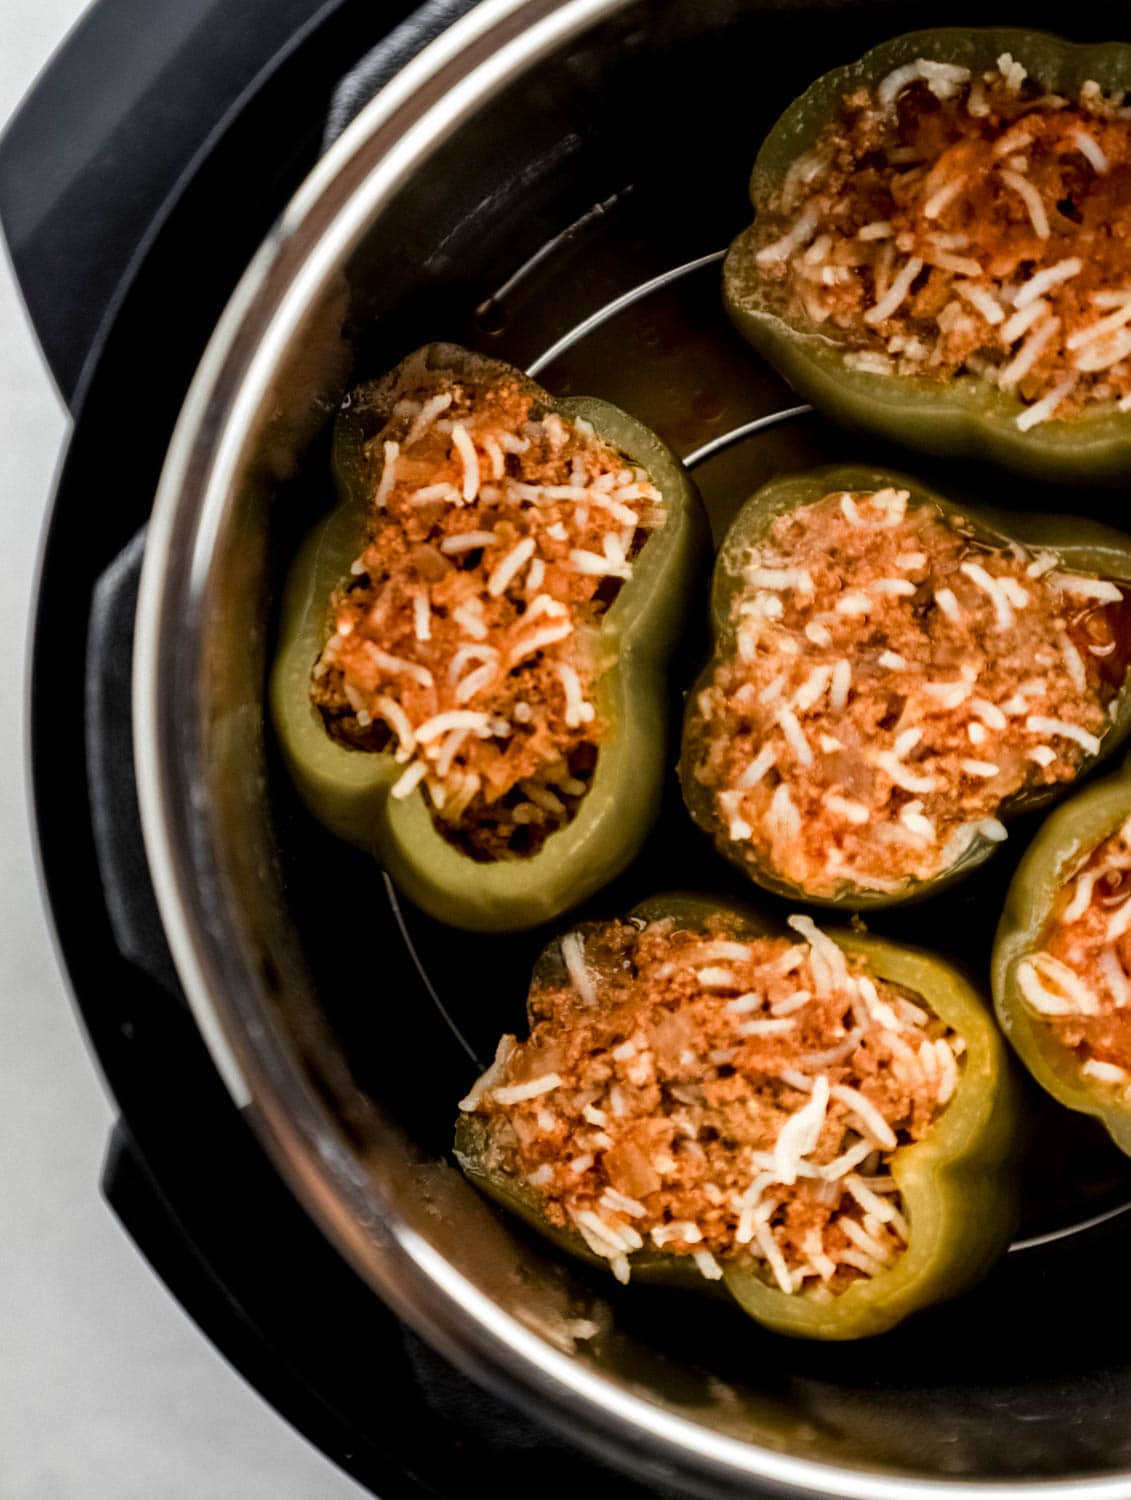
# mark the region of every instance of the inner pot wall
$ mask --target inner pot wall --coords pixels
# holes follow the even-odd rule
[[[819,1349],[766,1335],[728,1307],[636,1288],[623,1292],[552,1257],[486,1207],[444,1158],[453,1111],[489,1038],[518,1023],[527,964],[544,935],[461,941],[458,963],[444,964],[445,934],[397,908],[373,863],[330,839],[302,812],[277,764],[262,711],[278,581],[297,539],[328,502],[327,423],[350,378],[380,370],[428,338],[454,338],[528,366],[602,304],[669,268],[719,250],[748,219],[745,180],[759,141],[783,105],[820,72],[884,37],[935,19],[906,4],[699,5],[489,0],[415,63],[361,116],[307,184],[237,291],[186,404],[157,501],[139,615],[137,669],[139,787],[154,878],[183,982],[232,1090],[306,1206],[382,1297],[460,1363],[638,1469],[710,1494],[754,1486],[870,1497],[949,1492],[956,1483],[1090,1478],[1105,1494],[1131,1496],[1126,1313],[1108,1292],[1100,1319],[1080,1305],[1075,1286],[1117,1285],[1126,1254],[1123,1221],[1010,1259],[981,1291],[869,1346]],[[723,327],[710,268],[651,316],[617,318],[549,363],[541,376],[555,392],[583,391],[621,401],[686,454],[733,425],[792,404],[793,397]],[[1075,9],[1082,38],[1127,32],[1127,5]],[[678,835],[662,859],[679,872],[702,860]],[[1024,24],[1056,28],[1061,18],[1025,7]],[[702,861],[702,883],[726,881]],[[617,910],[620,886],[597,909]]]

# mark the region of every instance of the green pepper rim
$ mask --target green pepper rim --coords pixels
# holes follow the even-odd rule
[[[780,1291],[746,1268],[725,1266],[722,1282],[707,1282],[688,1257],[647,1249],[628,1256],[633,1279],[717,1295],[726,1290],[755,1321],[783,1335],[838,1342],[884,1333],[915,1311],[963,1292],[984,1275],[1008,1247],[1020,1213],[1015,1170],[1019,1098],[1006,1050],[983,998],[955,967],[927,951],[841,929],[829,929],[826,934],[847,952],[861,955],[872,973],[918,994],[967,1043],[957,1089],[926,1137],[891,1153],[891,1170],[903,1196],[912,1241],[890,1271],[856,1283],[827,1303]],[[578,1232],[545,1224],[534,1191],[484,1165],[490,1133],[486,1123],[462,1114],[456,1126],[455,1156],[470,1181],[561,1249],[610,1275],[608,1263],[591,1252]],[[694,931],[719,914],[731,918],[736,937],[791,936],[780,925],[747,906],[686,893],[668,893],[638,904],[628,919],[657,920],[670,917]],[[563,970],[559,938],[552,940],[537,962],[534,975]]]
[[[892,376],[849,368],[841,347],[820,333],[789,323],[759,303],[757,276],[749,271],[756,227],[751,226],[734,239],[723,268],[724,303],[735,326],[796,390],[821,411],[848,426],[874,432],[925,452],[985,458],[1034,477],[1072,482],[1115,483],[1131,474],[1131,414],[1110,411],[1039,424],[1023,434],[1014,424],[1025,405],[975,376],[963,376],[944,386],[925,377]],[[875,83],[893,69],[923,56],[980,70],[992,67],[1001,53],[1008,52],[1047,88],[1075,96],[1083,82],[1094,79],[1105,89],[1131,89],[1131,43],[1074,44],[1051,33],[1014,28],[936,28],[907,33],[875,47],[857,61],[826,73],[789,105],[772,128],[758,154],[749,184],[756,215],[775,192],[790,164],[812,146],[824,125],[835,115],[846,92]]]
[[[831,895],[816,895],[786,880],[730,839],[711,792],[695,775],[696,752],[703,735],[697,700],[722,661],[734,654],[734,631],[730,621],[733,599],[743,586],[742,571],[749,549],[763,539],[776,516],[840,491],[872,491],[889,487],[909,490],[913,504],[930,503],[946,514],[961,514],[982,539],[999,544],[1015,540],[1033,548],[1054,551],[1068,567],[1131,585],[1131,538],[1111,527],[1083,518],[1014,512],[948,498],[909,475],[894,470],[842,463],[778,477],[763,485],[740,509],[720,547],[711,586],[712,655],[687,697],[680,764],[680,779],[686,806],[695,823],[712,838],[718,851],[760,887],[789,899],[841,910],[870,910],[912,903],[942,891],[987,860],[998,846],[979,836],[949,869],[926,881],[911,880],[899,891],[872,891],[848,885]],[[1070,794],[1081,778],[1113,753],[1131,730],[1131,677],[1130,673],[1113,701],[1117,709],[1102,740],[1100,754],[1086,758],[1075,780],[1062,791],[1054,787],[1032,795],[1015,797],[997,813],[1004,820],[1029,813]]]
[[[1000,1028],[1034,1080],[1059,1103],[1076,1112],[1091,1115],[1102,1124],[1121,1151],[1131,1156],[1131,1103],[1119,1104],[1101,1082],[1084,1082],[1070,1051],[1062,1046],[1026,1006],[1016,976],[1020,962],[1040,950],[1042,935],[1056,899],[1074,868],[1131,816],[1131,765],[1125,764],[1120,770],[1072,798],[1046,820],[1020,862],[1009,888],[995,937],[991,963],[991,985]]]
[[[706,543],[706,524],[695,485],[665,444],[635,419],[606,402],[589,398],[555,400],[510,367],[449,345],[431,345],[418,352],[377,385],[356,393],[335,437],[335,471],[343,502],[308,535],[291,567],[285,588],[279,641],[268,688],[272,720],[291,776],[308,808],[333,834],[376,855],[399,887],[421,908],[450,925],[481,931],[515,931],[549,921],[615,878],[639,851],[658,810],[667,748],[666,662],[678,642]],[[475,861],[437,833],[420,788],[403,800],[390,798],[390,789],[404,769],[389,752],[361,752],[332,741],[309,697],[310,671],[326,639],[329,598],[364,545],[366,506],[378,476],[364,460],[364,422],[384,412],[421,366],[472,380],[505,373],[536,391],[541,407],[570,419],[586,418],[603,439],[647,471],[667,502],[667,522],[646,540],[629,579],[603,617],[597,636],[597,653],[612,663],[595,685],[596,704],[608,727],[599,747],[593,781],[575,817],[529,858],[491,863]]]

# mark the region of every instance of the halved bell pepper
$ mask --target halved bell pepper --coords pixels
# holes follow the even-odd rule
[[[1033,476],[1079,483],[1113,483],[1131,474],[1131,414],[1110,410],[1042,423],[1022,433],[1015,422],[1023,407],[1018,400],[972,374],[950,381],[868,372],[845,365],[846,348],[811,327],[795,326],[774,312],[754,260],[756,231],[752,226],[734,240],[723,268],[724,302],[734,325],[804,397],[825,414],[849,426],[876,433],[929,453],[986,457]],[[791,165],[812,148],[825,126],[838,116],[845,97],[861,87],[876,85],[894,69],[922,58],[981,71],[992,69],[1000,55],[1010,53],[1047,91],[1076,98],[1083,83],[1094,79],[1106,92],[1131,90],[1131,45],[1125,43],[1075,44],[1051,34],[1024,29],[947,27],[908,33],[877,46],[855,62],[828,72],[788,106],[762,144],[751,175],[750,195],[756,214],[766,211]]]
[[[974,535],[999,546],[1014,540],[1035,551],[1053,551],[1068,569],[1131,586],[1131,537],[1087,518],[1013,512],[951,500],[901,472],[854,465],[835,465],[776,478],[760,488],[741,508],[725,538],[717,558],[711,594],[712,657],[688,696],[679,774],[686,804],[695,822],[714,839],[717,849],[763,888],[788,898],[848,910],[884,907],[920,899],[940,891],[984,862],[997,846],[979,835],[954,865],[929,881],[909,881],[905,888],[893,892],[861,889],[847,884],[834,896],[822,896],[800,889],[758,860],[750,845],[731,841],[726,823],[720,818],[714,792],[699,780],[695,770],[707,732],[698,707],[699,693],[709,684],[720,661],[732,656],[736,649],[732,605],[744,586],[744,568],[750,549],[765,540],[776,517],[840,491],[867,493],[891,487],[910,491],[910,505],[931,504],[944,513],[961,515]],[[1121,658],[1121,678],[1110,726],[1103,738],[1100,754],[1085,761],[1081,774],[1110,755],[1131,731],[1131,661]],[[1053,786],[1019,796],[999,810],[1003,819],[1034,811],[1066,793],[1067,788]]]
[[[849,1340],[884,1333],[915,1311],[959,1294],[980,1279],[1007,1248],[1019,1216],[1016,1175],[1018,1096],[1006,1049],[982,999],[958,970],[932,954],[853,931],[828,929],[827,934],[847,953],[862,956],[871,975],[918,996],[966,1042],[958,1087],[926,1136],[891,1153],[890,1165],[910,1228],[909,1246],[887,1270],[855,1282],[827,1301],[779,1290],[742,1259],[726,1259],[722,1282],[706,1281],[689,1257],[647,1248],[628,1256],[632,1279],[714,1294],[725,1291],[755,1320],[780,1334],[828,1341]],[[462,1170],[487,1194],[571,1255],[607,1270],[609,1264],[591,1251],[577,1232],[546,1223],[534,1188],[492,1165],[490,1122],[473,1114],[462,1114],[456,1127],[455,1152]],[[735,940],[790,936],[782,927],[748,907],[676,892],[656,897],[635,907],[628,919],[646,922],[672,919],[678,929],[700,932],[720,916]],[[532,983],[558,987],[569,983],[558,938],[539,955]]]
[[[405,893],[427,912],[455,926],[480,930],[518,930],[549,920],[607,883],[634,858],[658,811],[667,742],[667,663],[680,637],[707,544],[706,522],[695,486],[669,449],[643,425],[607,402],[588,398],[555,399],[509,366],[448,344],[433,344],[413,355],[389,376],[352,393],[336,423],[333,462],[341,503],[304,541],[287,578],[278,646],[270,683],[270,703],[276,734],[295,784],[314,815],[339,837],[374,853]],[[575,817],[531,856],[488,863],[470,858],[438,832],[420,788],[403,800],[389,798],[390,788],[403,770],[389,753],[350,749],[330,737],[310,698],[311,672],[330,631],[330,600],[366,543],[366,518],[381,472],[381,443],[370,444],[422,367],[463,383],[518,378],[533,393],[538,410],[589,421],[600,438],[647,472],[664,497],[667,522],[650,533],[634,563],[633,573],[602,619],[597,652],[611,664],[596,683],[597,707],[605,729],[592,779]]]
[[[1047,818],[1021,861],[1012,880],[995,937],[991,974],[995,1008],[1005,1035],[1036,1082],[1064,1106],[1098,1118],[1121,1150],[1131,1156],[1131,1107],[1108,1086],[1081,1074],[1079,1060],[1025,1004],[1018,979],[1018,965],[1041,950],[1045,931],[1060,896],[1078,868],[1103,841],[1118,831],[1131,814],[1131,765],[1126,764],[1116,773],[1079,793]]]

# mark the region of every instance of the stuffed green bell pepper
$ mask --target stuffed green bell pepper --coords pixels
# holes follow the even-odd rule
[[[494,1062],[461,1103],[455,1152],[470,1179],[557,1244],[626,1281],[633,1279],[728,1293],[752,1318],[781,1333],[828,1341],[882,1333],[914,1311],[959,1292],[983,1274],[1006,1247],[1015,1224],[1014,1159],[1015,1099],[1004,1046],[981,999],[956,970],[932,955],[848,931],[824,933],[803,915],[781,928],[756,914],[694,896],[656,897],[622,920],[583,924],[549,945],[535,967],[529,999],[530,1039],[503,1036]]]
[[[337,835],[374,852],[411,899],[445,922],[476,929],[518,929],[550,919],[614,877],[636,853],[657,811],[666,744],[666,663],[680,635],[707,536],[695,487],[667,448],[635,419],[597,399],[556,400],[508,365],[441,343],[419,351],[384,379],[353,392],[338,421],[334,460],[342,503],[305,543],[289,576],[270,693],[274,722],[292,776],[312,811]]]
[[[1012,881],[995,942],[992,971],[995,1006],[1004,1031],[1034,1079],[1063,1105],[1098,1118],[1123,1152],[1131,1152],[1131,771],[1127,768],[1080,793],[1048,818],[1020,864]]]
[[[686,806],[722,852],[759,885],[787,897],[857,910],[920,898],[980,864],[1007,835],[1004,819],[1043,805],[1114,748],[1131,727],[1129,608],[1131,601],[1131,538],[1090,520],[1004,512],[953,502],[899,472],[839,465],[786,476],[764,485],[741,509],[720,549],[712,590],[713,656],[688,698],[680,772]]]
[[[1114,482],[1131,474],[1131,200],[1125,187],[1131,168],[1131,44],[1077,45],[1028,30],[944,28],[899,36],[818,80],[783,113],[758,154],[750,184],[756,220],[732,245],[724,270],[725,303],[737,327],[813,405],[835,418],[928,452],[981,455],[1031,474],[1077,482]]]

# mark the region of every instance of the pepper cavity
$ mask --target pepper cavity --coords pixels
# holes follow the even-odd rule
[[[1109,658],[1127,596],[1120,584],[1074,570],[1055,552],[989,533],[956,508],[892,482],[887,488],[829,489],[834,473],[774,482],[747,504],[723,549],[719,567],[724,603],[717,654],[689,700],[681,773],[690,811],[756,880],[826,900],[897,899],[947,873],[1007,837],[1001,817],[1067,784],[1104,749],[1114,723],[1128,664],[1122,655],[1116,684]]]
[[[992,981],[995,1009],[1003,1030],[1036,1082],[1066,1107],[1097,1117],[1123,1152],[1131,1154],[1131,789],[1126,764],[1119,772],[1080,791],[1044,822],[1014,873],[996,934],[992,957]]]
[[[594,635],[651,531],[665,523],[664,500],[646,472],[606,444],[583,419],[567,420],[540,405],[533,387],[517,378],[460,379],[441,371],[400,392],[386,422],[365,444],[372,485],[367,544],[332,602],[332,631],[312,674],[311,695],[332,735],[356,750],[390,750],[404,767],[390,794],[401,799],[423,785],[439,830],[475,859],[494,860],[535,853],[550,834],[570,821],[587,791],[605,726],[594,704],[594,685],[607,664],[594,655]]]
[[[1017,962],[1016,979],[1023,1001],[1047,1037],[1079,1071],[1081,1079],[1108,1092],[1124,1105],[1131,1103],[1131,819],[1127,820],[1078,861],[1044,926],[1038,949]]]
[[[770,198],[758,205],[758,227],[745,252],[744,276],[751,291],[789,322],[816,330],[842,347],[848,369],[946,382],[970,374],[1022,401],[1014,421],[1019,431],[1089,410],[1131,410],[1131,267],[1124,247],[1131,162],[1131,121],[1121,103],[1089,79],[1073,98],[1048,90],[1007,52],[985,71],[923,56],[853,90],[807,154],[795,162]]]
[[[629,1280],[632,1254],[647,1249],[684,1259],[709,1281],[722,1277],[724,1266],[740,1263],[783,1293],[827,1302],[856,1282],[883,1274],[904,1253],[911,1231],[890,1165],[895,1151],[926,1134],[957,1090],[966,1043],[922,999],[871,974],[862,958],[845,952],[804,916],[790,919],[796,935],[750,938],[720,915],[694,931],[671,919],[597,924],[566,935],[556,960],[541,964],[530,995],[532,1032],[525,1044],[504,1037],[496,1063],[460,1106],[485,1123],[487,1144],[474,1169],[521,1181],[550,1225],[575,1232],[621,1281]]]

